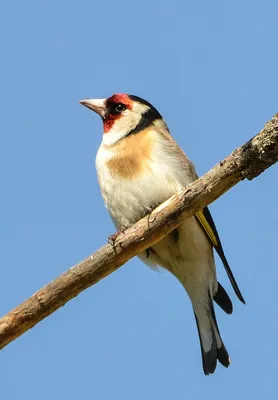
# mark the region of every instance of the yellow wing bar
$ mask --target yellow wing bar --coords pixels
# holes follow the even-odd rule
[[[244,303],[245,302],[231,270],[223,250],[221,242],[215,225],[212,217],[207,207],[195,214],[195,216],[199,223],[214,247],[221,259],[223,263],[231,283],[239,299]]]
[[[214,247],[217,248],[219,245],[219,243],[215,234],[204,214],[203,211],[203,209],[196,214],[196,216],[200,223],[210,240]]]

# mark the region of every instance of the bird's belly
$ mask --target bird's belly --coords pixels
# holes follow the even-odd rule
[[[182,188],[180,185],[175,185],[169,183],[169,180],[166,175],[162,173],[157,175],[149,174],[130,180],[118,179],[106,171],[99,176],[100,185],[105,204],[117,228],[126,228],[138,221],[156,207]]]

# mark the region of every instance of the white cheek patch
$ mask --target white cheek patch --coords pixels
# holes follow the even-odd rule
[[[123,112],[120,118],[115,121],[112,127],[108,132],[103,135],[103,139],[102,143],[105,145],[111,146],[124,137],[132,130],[137,126],[141,119],[141,113],[135,110],[135,106],[134,109],[130,110],[128,109]]]

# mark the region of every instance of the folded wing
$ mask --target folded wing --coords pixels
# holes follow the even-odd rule
[[[215,224],[208,208],[207,207],[197,213],[196,217],[200,225],[206,234],[212,244],[222,261],[230,281],[233,288],[240,301],[242,301],[245,305],[245,301],[241,293],[233,274],[226,258]]]

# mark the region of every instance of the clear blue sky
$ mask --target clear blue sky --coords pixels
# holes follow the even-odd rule
[[[126,92],[140,96],[152,102],[165,117],[175,138],[195,163],[198,173],[202,174],[261,129],[266,121],[277,111],[278,1],[151,1],[28,1],[2,2],[0,30],[1,60],[0,122],[1,214],[0,234],[1,252],[0,315],[4,314],[51,280],[98,248],[114,230],[100,196],[94,164],[95,155],[102,137],[101,120],[78,103],[81,98],[106,97],[116,92]],[[86,399],[213,399],[274,398],[278,391],[277,372],[277,284],[278,278],[277,245],[277,164],[254,181],[241,183],[212,205],[211,209],[229,261],[247,302],[244,307],[236,298],[217,258],[218,276],[234,302],[234,314],[228,317],[217,307],[217,315],[223,338],[232,358],[229,370],[219,366],[214,376],[203,376],[197,331],[189,300],[181,285],[167,272],[155,273],[135,259],[72,301],[0,352],[1,399]]]

